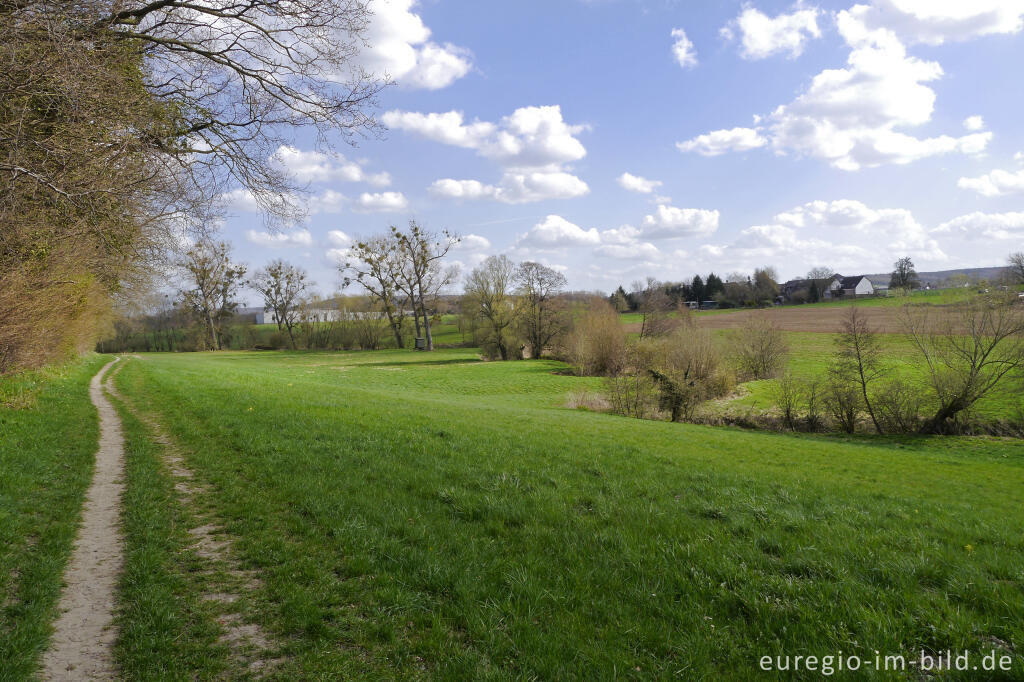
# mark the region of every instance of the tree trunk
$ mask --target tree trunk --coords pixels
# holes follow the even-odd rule
[[[389,307],[385,310],[391,327],[396,340],[396,346],[399,350],[404,348],[404,342],[401,335],[400,325],[395,322],[395,317]]]

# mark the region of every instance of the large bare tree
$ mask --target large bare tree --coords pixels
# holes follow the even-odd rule
[[[996,294],[977,297],[959,304],[951,311],[936,310],[929,306],[904,306],[902,320],[926,371],[927,380],[936,406],[934,414],[922,424],[921,431],[925,433],[942,433],[954,430],[956,419],[999,385],[1006,377],[1024,370],[1024,306],[1017,304],[1015,296]]]
[[[443,260],[459,240],[458,236],[447,231],[436,232],[423,228],[414,220],[409,223],[407,232],[392,226],[391,233],[398,245],[401,258],[399,281],[407,291],[417,318],[422,319],[426,345],[426,350],[433,351],[434,347],[430,321],[430,310],[438,295],[457,279],[459,272],[456,266],[444,266]]]
[[[246,266],[232,262],[229,243],[204,240],[189,248],[179,265],[186,283],[180,294],[184,303],[206,327],[212,349],[222,350],[221,324],[234,313],[238,305],[236,296],[244,281]]]
[[[300,306],[303,295],[309,290],[311,283],[305,270],[277,258],[254,273],[253,279],[248,282],[249,286],[256,290],[263,298],[265,311],[273,312],[278,329],[284,329],[288,334],[292,349],[297,348],[293,330],[299,321]]]
[[[515,273],[514,280],[517,286],[519,314],[518,323],[523,336],[530,348],[531,358],[538,358],[557,338],[568,330],[571,320],[567,308],[559,297],[567,282],[563,274],[551,268],[535,262],[528,261],[520,264]]]
[[[504,255],[489,257],[470,272],[466,279],[464,297],[464,308],[481,323],[478,329],[483,331],[482,345],[489,355],[496,355],[502,360],[508,360],[510,355],[510,347],[515,341],[512,333],[516,315],[513,287],[513,281],[516,271],[516,264]]]
[[[343,278],[343,286],[348,287],[354,282],[359,284],[383,310],[395,339],[397,348],[404,348],[403,326],[408,298],[404,293],[399,281],[401,270],[401,253],[397,239],[393,234],[377,235],[367,240],[356,242],[349,250],[349,257],[338,266]]]

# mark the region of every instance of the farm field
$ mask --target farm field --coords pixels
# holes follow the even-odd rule
[[[784,337],[791,351],[785,366],[798,379],[824,378],[835,355],[837,334],[824,332],[785,332]],[[1024,378],[1009,376],[999,389],[982,398],[973,409],[973,414],[988,421],[1019,419],[1024,415]],[[773,379],[742,382],[736,392],[736,397],[715,402],[711,410],[738,413],[748,411],[769,411],[774,408]],[[882,338],[889,369],[887,377],[899,376],[912,381],[924,380],[925,376],[919,365],[917,354],[908,337],[902,334],[885,334]],[[729,328],[714,331],[723,345],[728,343]]]
[[[1019,441],[979,438],[900,439],[801,437],[619,418],[565,407],[569,392],[597,381],[568,376],[557,362],[482,363],[471,349],[434,352],[162,354],[130,360],[115,380],[128,405],[164,425],[203,489],[202,512],[219,520],[239,568],[259,577],[230,608],[268,634],[271,676],[365,678],[628,678],[751,679],[761,655],[937,651],[945,648],[1019,650],[1024,637],[1024,445]],[[184,626],[195,649],[174,659],[186,677],[210,675],[229,654],[215,636],[222,615],[200,597],[210,587],[196,577],[186,532],[195,511],[174,498],[173,485],[151,433],[129,418],[129,470],[126,518],[155,513],[151,500],[166,500],[163,524],[129,526],[126,575],[156,575],[144,608],[122,610],[121,664],[141,677],[159,678],[149,641],[171,643]],[[1024,675],[1020,658],[1004,680]]]

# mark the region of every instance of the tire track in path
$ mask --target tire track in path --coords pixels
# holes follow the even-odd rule
[[[113,625],[116,606],[117,581],[123,564],[123,542],[120,524],[124,466],[124,441],[120,420],[114,408],[103,392],[102,381],[117,359],[103,367],[90,382],[90,397],[99,414],[100,436],[93,477],[84,505],[81,522],[64,576],[64,589],[59,604],[59,612],[50,646],[43,659],[42,680],[111,680],[119,677],[112,650],[117,633]]]

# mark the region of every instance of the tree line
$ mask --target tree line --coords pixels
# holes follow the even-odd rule
[[[204,234],[220,215],[219,197],[235,187],[247,191],[273,221],[293,221],[300,213],[294,200],[303,189],[269,159],[299,126],[315,129],[321,141],[333,133],[343,139],[375,131],[375,96],[387,82],[355,66],[354,59],[364,47],[370,15],[368,3],[345,0],[240,0],[228,4],[138,0],[15,0],[0,2],[0,236],[0,372],[41,365],[89,348],[108,325],[115,305],[136,298],[161,279],[186,238]],[[200,304],[214,310],[215,300]]]

